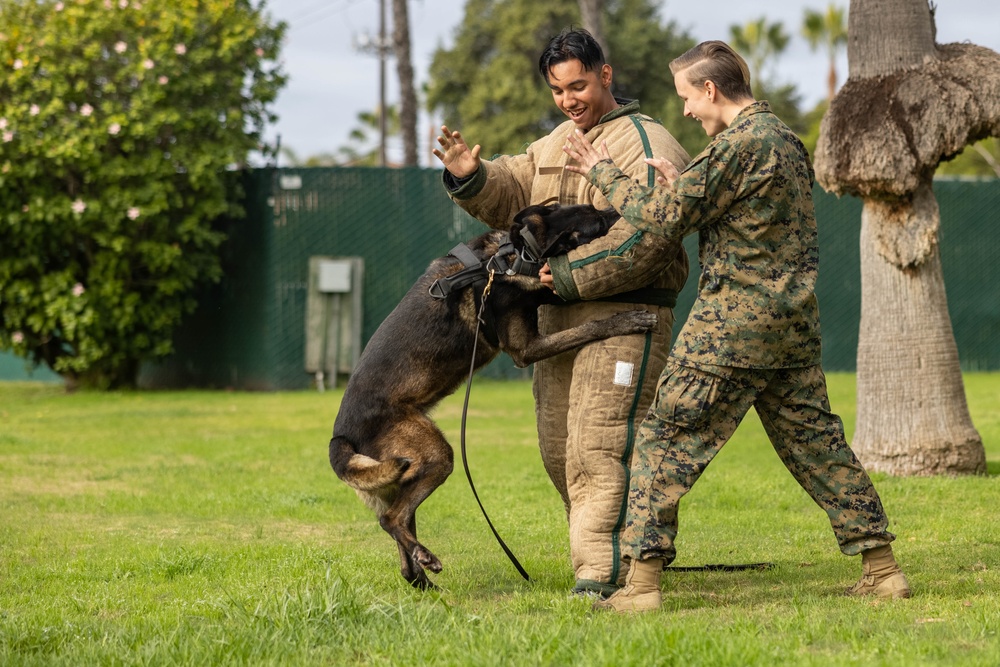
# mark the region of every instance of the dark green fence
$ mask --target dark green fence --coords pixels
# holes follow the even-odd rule
[[[201,297],[199,311],[177,339],[177,354],[165,363],[144,368],[141,379],[142,386],[209,386],[248,389],[291,389],[309,387],[314,378],[305,371],[305,314],[309,256],[358,256],[364,258],[364,317],[361,337],[366,341],[432,259],[447,253],[456,244],[486,230],[452,204],[443,191],[440,171],[421,169],[317,168],[307,169],[257,170],[248,176],[248,218],[227,224],[229,239],[224,253],[225,279]]]
[[[430,261],[486,229],[454,206],[442,191],[440,171],[419,169],[316,168],[255,171],[248,178],[248,219],[227,224],[230,239],[225,248],[226,279],[205,293],[199,311],[177,339],[178,353],[166,363],[144,369],[142,381],[145,386],[210,386],[255,389],[289,389],[310,387],[313,378],[304,370],[304,326],[309,257],[313,255],[360,256],[365,260],[363,340],[367,340]],[[1000,241],[1000,181],[939,181],[934,185],[942,213],[942,262],[962,368],[1000,370],[1000,346],[993,341],[1000,328],[1000,298],[994,266]],[[815,192],[822,262],[818,286],[824,338],[823,359],[827,370],[854,370],[860,308],[859,234],[861,203],[855,198],[836,198],[817,188]],[[692,273],[679,301],[677,320],[682,322],[693,301],[697,281],[696,238],[685,240],[692,260]],[[485,370],[486,375],[510,377],[525,374],[504,357]]]

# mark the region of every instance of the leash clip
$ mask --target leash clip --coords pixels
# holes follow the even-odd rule
[[[487,282],[483,290],[480,307],[477,317],[478,321],[485,326],[486,323],[483,316],[484,315],[487,299],[491,291],[493,281],[496,271],[490,268]]]

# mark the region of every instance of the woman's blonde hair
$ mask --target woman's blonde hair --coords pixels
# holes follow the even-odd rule
[[[750,71],[744,59],[726,43],[718,40],[713,40],[700,43],[669,63],[669,68],[675,76],[679,72],[684,71],[684,76],[691,85],[699,87],[706,81],[712,81],[718,90],[729,100],[736,101],[753,97],[750,81]]]

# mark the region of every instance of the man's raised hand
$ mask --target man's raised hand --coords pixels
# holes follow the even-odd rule
[[[437,137],[437,141],[441,148],[435,148],[432,152],[443,164],[446,169],[454,176],[459,179],[466,178],[474,174],[478,170],[480,163],[480,145],[476,145],[470,150],[459,131],[450,131],[447,126],[442,125],[441,130],[442,134]]]

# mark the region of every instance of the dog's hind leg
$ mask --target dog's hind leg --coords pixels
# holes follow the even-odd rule
[[[424,590],[437,588],[428,577],[422,565],[406,549],[402,543],[397,543],[400,555],[401,567],[401,574],[413,587]],[[411,534],[416,538],[416,517],[414,516],[411,520],[408,527]],[[438,566],[435,572],[441,571],[440,563],[438,562]],[[426,552],[426,548],[422,549]]]
[[[438,428],[423,413],[414,413],[389,437],[406,439],[403,448],[413,453],[406,457],[411,460],[411,465],[401,479],[399,490],[390,505],[379,517],[380,526],[396,540],[400,552],[401,575],[416,588],[429,588],[431,584],[424,571],[426,569],[436,573],[441,571],[442,566],[438,558],[417,540],[415,512],[420,504],[439,486],[447,479],[453,468],[453,451]]]
[[[397,542],[397,547],[399,551],[400,563],[400,572],[404,579],[414,587],[423,590],[432,589],[436,587],[430,580],[421,566],[413,561],[403,544]]]

